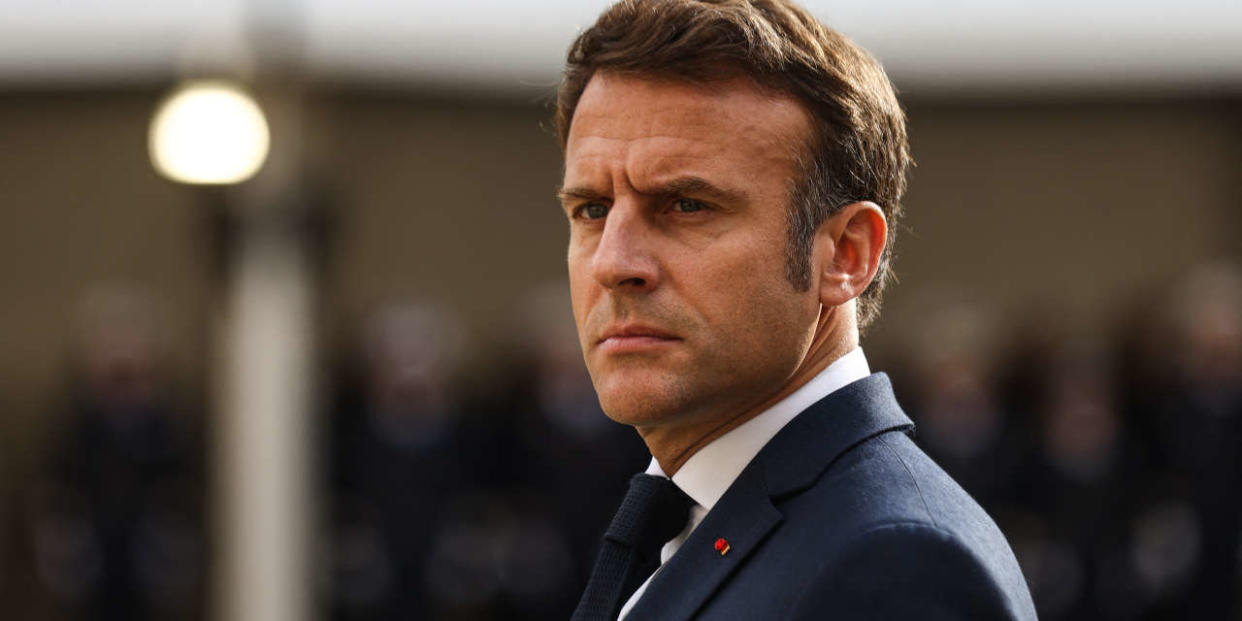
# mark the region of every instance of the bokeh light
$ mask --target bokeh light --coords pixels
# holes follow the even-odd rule
[[[262,110],[251,96],[238,86],[218,81],[202,81],[184,84],[161,103],[153,119],[149,136],[150,155],[157,171],[174,181],[193,184],[235,184],[249,179],[261,168],[268,154],[270,143],[269,128]]]

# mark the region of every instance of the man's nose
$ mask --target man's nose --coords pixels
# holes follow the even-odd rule
[[[653,289],[658,283],[659,267],[654,255],[655,233],[640,206],[630,201],[617,201],[610,210],[593,257],[594,274],[599,283],[608,289],[623,288],[637,291]]]

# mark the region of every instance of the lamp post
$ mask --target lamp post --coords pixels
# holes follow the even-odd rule
[[[280,112],[269,120],[246,88],[221,80],[187,82],[162,101],[153,119],[148,143],[155,170],[175,182],[207,187],[224,221],[222,302],[217,329],[211,451],[216,556],[214,564],[212,618],[231,621],[301,621],[312,619],[308,548],[311,531],[309,417],[313,405],[310,379],[313,366],[313,278],[300,196],[297,100],[274,91],[266,101]]]

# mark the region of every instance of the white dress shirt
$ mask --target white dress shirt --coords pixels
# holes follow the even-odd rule
[[[861,348],[856,348],[835,361],[804,385],[788,396],[755,417],[716,439],[690,457],[672,477],[672,481],[696,503],[692,508],[688,524],[680,533],[661,548],[661,567],[672,557],[755,456],[781,429],[803,411],[829,394],[870,374],[869,366]],[[620,611],[618,621],[623,620],[645,591],[658,569],[632,594]],[[667,477],[654,457],[646,470],[647,474]]]

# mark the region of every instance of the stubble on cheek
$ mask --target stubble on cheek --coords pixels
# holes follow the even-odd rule
[[[603,410],[615,421],[630,425],[655,424],[687,410],[693,397],[699,357],[704,353],[695,350],[703,344],[697,338],[696,322],[685,314],[659,306],[648,299],[615,297],[601,302],[589,312],[581,338],[588,369]],[[622,354],[605,354],[597,349],[597,340],[610,326],[631,321],[677,335],[681,340],[665,350]]]
[[[684,377],[648,367],[644,368],[613,368],[596,386],[602,410],[614,421],[633,426],[656,426],[679,422],[685,415],[693,397]]]

